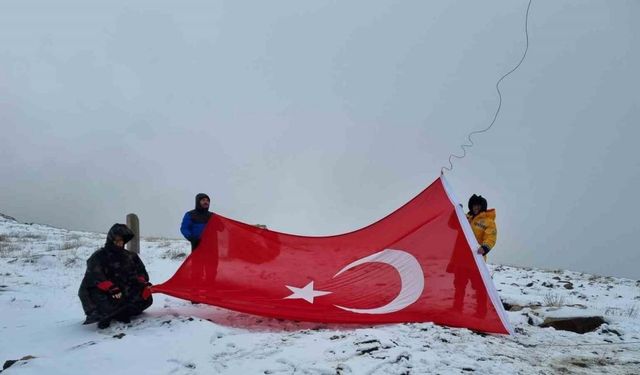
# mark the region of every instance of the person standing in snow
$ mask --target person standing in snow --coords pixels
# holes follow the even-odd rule
[[[467,214],[467,218],[472,228],[474,234],[480,246],[477,251],[486,259],[487,254],[492,250],[496,243],[497,239],[497,229],[495,221],[496,214],[495,209],[487,209],[488,204],[486,199],[480,195],[475,195],[475,194],[470,197],[468,204],[469,211]]]
[[[472,288],[475,292],[476,299],[467,302],[470,308],[475,310],[475,318],[485,318],[487,311],[487,297],[484,292],[483,281],[474,264],[465,263],[465,245],[467,241],[460,231],[450,260],[445,272],[454,274],[453,282],[455,291],[452,311],[463,312],[467,286],[470,282]],[[487,200],[481,196],[475,194],[469,198],[467,218],[480,246],[477,250],[486,260],[486,255],[495,245],[497,237],[497,230],[495,222],[495,209],[487,210]],[[454,212],[449,224],[452,228],[456,228],[457,218]]]
[[[202,233],[213,213],[209,212],[210,200],[209,195],[202,193],[198,193],[195,198],[195,209],[190,211],[186,212],[183,218],[180,230],[183,235],[191,244],[192,251],[196,249],[200,241]]]
[[[138,315],[152,304],[149,276],[143,263],[138,255],[125,249],[124,245],[134,237],[134,233],[124,224],[114,224],[108,232],[105,246],[93,253],[87,261],[87,268],[78,292],[84,311],[87,317],[84,324],[98,323],[98,328],[102,329],[108,327],[112,319],[128,323],[131,316]]]

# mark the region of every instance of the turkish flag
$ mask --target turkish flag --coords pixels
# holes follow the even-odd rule
[[[345,323],[362,323],[427,322],[495,333],[510,333],[511,329],[483,259],[476,251],[478,245],[462,209],[453,198],[444,178],[440,177],[411,201],[381,220],[354,232],[328,237],[313,237],[292,235],[259,228],[214,214],[209,221],[199,245],[169,280],[153,287],[153,291],[181,298],[244,312],[272,317],[306,321]]]

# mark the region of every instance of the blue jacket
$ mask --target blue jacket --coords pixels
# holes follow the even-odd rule
[[[205,198],[209,200],[208,194],[200,193],[195,196],[195,209],[187,212],[184,216],[182,221],[180,230],[184,237],[192,243],[192,245],[196,245],[200,240],[202,234],[212,214],[212,213],[208,211],[208,207],[201,207],[200,201]]]
[[[199,241],[203,232],[212,213],[207,211],[208,212],[199,212],[196,210],[191,210],[185,214],[182,221],[180,230],[184,237],[191,242]]]

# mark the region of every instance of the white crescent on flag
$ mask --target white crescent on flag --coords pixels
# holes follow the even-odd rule
[[[405,251],[390,249],[386,249],[379,252],[352,262],[336,273],[335,277],[348,270],[362,264],[375,262],[387,264],[395,268],[399,273],[401,280],[401,286],[399,294],[391,301],[387,304],[378,308],[364,309],[351,308],[337,305],[334,305],[341,309],[355,313],[362,314],[383,314],[395,312],[401,310],[417,301],[422,293],[424,288],[424,275],[421,266],[415,257]]]

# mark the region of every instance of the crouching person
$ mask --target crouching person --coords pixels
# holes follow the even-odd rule
[[[87,268],[78,293],[85,313],[87,317],[84,324],[98,323],[98,328],[102,329],[108,327],[113,320],[129,323],[131,316],[138,315],[152,304],[152,300],[148,273],[138,255],[125,249],[124,245],[134,237],[133,233],[125,224],[114,224],[108,232],[105,246],[93,253],[87,261]]]

